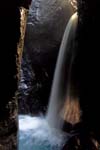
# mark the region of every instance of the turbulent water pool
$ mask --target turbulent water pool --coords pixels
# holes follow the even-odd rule
[[[42,116],[38,117],[32,117],[28,115],[19,115],[19,125],[18,142],[18,150],[61,150],[61,149],[65,143],[68,138],[69,135],[63,132],[49,127],[48,123],[46,121],[45,117]]]

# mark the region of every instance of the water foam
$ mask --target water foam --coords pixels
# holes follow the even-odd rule
[[[18,140],[19,144],[19,150],[24,150],[22,149],[27,150],[57,150],[61,149],[61,148],[64,144],[65,143],[65,139],[67,140],[69,136],[65,133],[55,129],[51,128],[50,127],[47,122],[45,118],[45,117],[42,116],[38,117],[32,117],[28,115],[19,115],[19,139],[18,137],[19,141]]]

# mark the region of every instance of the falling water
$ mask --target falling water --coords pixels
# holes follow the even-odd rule
[[[38,117],[32,117],[28,115],[19,115],[19,131],[18,135],[19,135],[18,145],[18,149],[21,150],[25,149],[26,150],[60,150],[68,139],[72,136],[71,135],[60,130],[63,124],[62,113],[62,108],[65,103],[66,106],[65,109],[69,109],[68,106],[69,101],[67,101],[67,105],[66,103],[66,90],[68,94],[68,92],[70,84],[70,77],[74,55],[75,55],[73,45],[74,47],[74,39],[75,31],[77,23],[77,13],[75,13],[71,18],[66,28],[59,52],[57,63],[55,71],[53,84],[51,92],[50,101],[47,113],[46,118],[42,116]],[[75,103],[71,102],[71,107],[73,108],[74,104],[78,106],[77,101],[75,99]],[[69,116],[69,114],[65,113],[64,112],[64,117]],[[77,111],[76,107],[74,110]],[[73,122],[73,118],[72,117],[72,120]],[[73,113],[72,116],[73,117]]]
[[[65,99],[66,93],[66,91],[68,91],[69,84],[70,78],[71,65],[73,61],[74,55],[75,55],[73,45],[74,47],[74,41],[75,33],[78,17],[76,12],[71,18],[69,21],[64,34],[61,45],[60,50],[58,56],[58,58],[55,71],[53,83],[51,93],[47,114],[47,116],[46,118],[49,123],[52,127],[55,127],[61,129],[63,124],[63,120],[61,116],[61,108],[63,107]]]

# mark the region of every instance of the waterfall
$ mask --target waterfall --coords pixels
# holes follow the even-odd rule
[[[70,98],[69,95],[71,83],[70,82],[72,78],[71,78],[73,66],[75,55],[74,43],[75,31],[77,24],[77,13],[75,13],[70,19],[65,30],[65,31],[61,44],[58,56],[58,58],[55,70],[53,83],[51,91],[51,97],[50,95],[49,105],[47,113],[46,118],[43,116],[36,117],[36,116],[23,115],[19,115],[18,119],[19,121],[18,143],[18,149],[21,150],[25,149],[26,150],[60,150],[62,149],[64,144],[70,139],[72,135],[69,134],[60,130],[62,128],[64,121],[64,117],[68,116],[67,120],[68,122],[70,119],[68,120],[69,116],[69,113],[71,114],[72,118],[71,117],[72,124],[73,122],[73,117],[74,119],[73,113],[78,112],[78,107],[77,98],[73,101],[70,102]],[[66,107],[70,104],[73,111],[70,111],[70,107]],[[69,112],[64,112],[68,108]],[[67,101],[66,97],[69,98]],[[77,106],[76,108],[74,107]]]
[[[51,92],[48,108],[46,118],[49,124],[53,127],[61,129],[63,125],[63,121],[64,122],[61,116],[62,107],[63,107],[65,99],[66,93],[68,90],[70,79],[71,64],[73,63],[73,59],[75,54],[74,49],[74,40],[75,34],[77,23],[78,17],[76,12],[75,14],[73,14],[69,21],[65,30],[65,31],[61,44],[59,52],[56,66],[54,76]]]

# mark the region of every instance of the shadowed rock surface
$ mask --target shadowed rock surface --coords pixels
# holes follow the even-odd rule
[[[77,131],[74,127],[70,130],[76,130],[77,135],[78,134],[77,138],[73,137],[72,140],[69,141],[64,148],[64,150],[68,149],[68,150],[72,149],[87,150],[99,150],[100,148],[100,126],[99,119],[98,115],[100,114],[99,99],[100,95],[99,92],[100,74],[99,69],[98,69],[100,64],[99,53],[98,49],[100,49],[99,39],[100,29],[100,24],[98,20],[99,18],[99,0],[93,1],[94,0],[89,1],[85,0],[78,0],[78,13],[79,17],[77,29],[76,44],[77,51],[76,60],[74,66],[74,84],[79,86],[77,86],[79,90],[78,92],[79,94],[80,104],[82,112],[81,121],[81,126],[79,126]],[[78,146],[77,144],[78,139],[78,137],[80,141]]]
[[[28,17],[27,22],[26,30],[24,47],[24,51],[22,60],[21,75],[21,79],[19,85],[19,113],[36,113],[40,111],[45,112],[48,102],[53,75],[56,61],[59,48],[66,25],[69,19],[73,12],[73,9],[70,3],[66,0],[61,1],[59,0],[33,0],[30,8]]]
[[[16,1],[10,0],[12,1],[6,1],[6,5],[4,0],[3,2],[2,0],[0,7],[0,16],[1,20],[0,27],[1,46],[0,65],[1,70],[0,79],[1,87],[0,92],[1,96],[0,101],[0,150],[16,150],[17,148],[17,108],[17,100],[15,96],[16,91],[18,87],[18,78],[17,76],[18,72],[17,67],[19,66],[19,62],[17,65],[16,58],[20,58],[19,57],[17,53],[17,45],[19,41],[20,35],[20,14],[19,7],[22,6],[22,3],[15,0]],[[26,1],[27,9],[30,2]],[[3,61],[2,59],[3,57]]]

